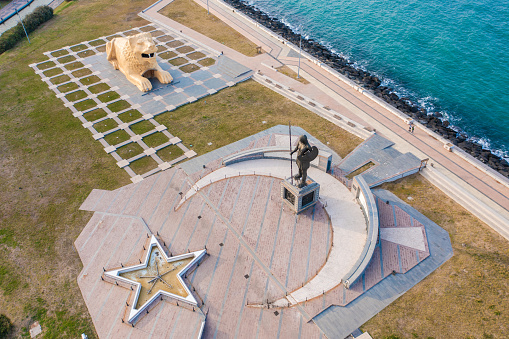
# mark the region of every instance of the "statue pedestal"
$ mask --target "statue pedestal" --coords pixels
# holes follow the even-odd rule
[[[297,214],[310,207],[314,205],[318,201],[320,185],[308,176],[307,181],[307,185],[301,188],[299,188],[291,183],[293,179],[287,178],[281,182],[281,197],[284,202]],[[296,182],[294,179],[294,183]]]

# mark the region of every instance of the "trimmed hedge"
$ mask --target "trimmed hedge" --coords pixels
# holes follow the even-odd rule
[[[28,15],[23,19],[23,23],[28,34],[36,30],[38,26],[45,22],[49,20],[53,17],[53,9],[48,6],[40,6],[35,9],[32,13]],[[0,36],[0,54],[1,54],[15,46],[17,42],[25,38],[25,33],[22,25],[19,22],[18,24],[5,32]]]
[[[12,328],[12,324],[8,317],[3,314],[0,314],[0,339],[7,338],[7,336],[10,332]]]

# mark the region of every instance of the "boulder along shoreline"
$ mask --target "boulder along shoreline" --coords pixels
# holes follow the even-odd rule
[[[488,150],[482,148],[480,144],[470,141],[464,132],[457,132],[450,127],[450,122],[444,119],[440,112],[429,112],[424,108],[414,103],[408,98],[398,96],[391,87],[381,86],[381,79],[361,69],[356,68],[346,59],[332,52],[326,47],[312,39],[308,39],[302,36],[301,45],[303,50],[364,88],[371,91],[375,95],[402,112],[448,140],[455,145],[509,179],[509,164],[503,159]],[[278,19],[274,18],[252,6],[240,0],[222,0],[227,4],[251,18],[295,45],[299,45],[301,35],[296,33],[289,27]]]

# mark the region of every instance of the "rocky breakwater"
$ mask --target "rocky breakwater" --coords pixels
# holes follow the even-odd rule
[[[449,121],[445,120],[439,112],[429,112],[424,108],[414,103],[408,98],[398,96],[391,87],[381,86],[381,79],[361,69],[354,67],[352,63],[331,51],[315,40],[302,37],[278,19],[270,16],[254,7],[240,0],[222,0],[227,4],[243,13],[298,47],[301,42],[302,49],[328,66],[347,77],[358,85],[370,91],[375,95],[417,121],[426,126],[431,130],[447,139],[453,144],[505,176],[509,178],[509,164],[505,161],[490,151],[483,149],[481,145],[468,140],[466,135],[451,128]]]

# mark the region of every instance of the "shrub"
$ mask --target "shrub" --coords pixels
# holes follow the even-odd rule
[[[0,339],[7,338],[7,336],[11,330],[12,328],[12,324],[8,317],[3,314],[0,314]]]
[[[28,15],[23,19],[23,23],[28,34],[34,31],[39,26],[53,17],[53,9],[48,6],[40,6],[35,9],[32,13]],[[25,36],[24,30],[22,25],[19,22],[18,24],[5,32],[0,36],[0,54],[14,47],[18,41],[22,40]]]

